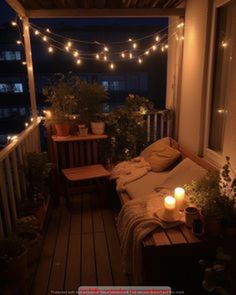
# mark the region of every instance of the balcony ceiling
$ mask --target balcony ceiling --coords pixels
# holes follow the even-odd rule
[[[122,8],[129,8],[127,9],[134,8],[175,8],[185,0],[78,0],[32,0],[19,0],[19,1],[25,9],[76,9],[80,8],[85,9],[97,9],[118,8],[116,9]]]

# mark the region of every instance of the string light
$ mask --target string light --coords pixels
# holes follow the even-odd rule
[[[133,41],[132,38],[129,38],[128,41],[131,42]]]
[[[184,40],[184,36],[182,36],[181,35],[180,40]]]
[[[115,68],[115,65],[112,63],[111,62],[110,67],[112,70]]]
[[[53,51],[53,47],[49,46],[51,47],[48,47],[48,50],[51,54]]]
[[[162,52],[166,51],[165,50],[164,46],[162,46],[161,49]]]
[[[146,50],[145,53],[145,55],[149,55],[149,50]]]
[[[29,124],[27,121],[25,124],[25,128],[26,128],[30,125]]]
[[[138,60],[139,65],[140,63],[141,65],[143,61],[140,57]]]
[[[45,43],[47,40],[47,36],[43,36],[43,38],[42,38]]]
[[[22,65],[26,65],[26,62],[24,61],[22,61]]]
[[[70,42],[67,42],[67,46],[70,48],[72,46],[72,42],[68,41]]]
[[[107,62],[107,56],[105,54],[103,58],[105,62],[106,60]]]
[[[157,46],[155,45],[154,46],[153,44],[152,49],[154,52],[157,48]]]
[[[37,35],[39,35],[39,31],[37,30],[35,30],[34,34]]]
[[[226,48],[228,45],[229,44],[225,41],[222,41],[221,46],[221,47]]]
[[[132,59],[133,58],[133,54],[131,53],[129,53],[129,58]]]
[[[160,40],[160,37],[157,35],[155,39],[157,42]]]
[[[105,52],[108,52],[109,51],[108,47],[105,46],[104,49]]]
[[[97,55],[95,56],[98,61],[100,59],[100,55],[99,54],[95,54]]]
[[[33,116],[32,118],[31,116],[30,121],[33,122],[34,120]]]
[[[165,49],[169,49],[167,48],[169,47],[167,43],[164,47]]]
[[[79,65],[81,64],[81,59],[77,59],[76,63]]]
[[[123,58],[125,58],[125,53],[123,51],[121,54],[122,59]]]
[[[17,23],[14,21],[11,22],[12,26],[17,26]]]
[[[182,22],[178,24],[177,27],[177,28],[181,28],[184,27],[184,22]]]
[[[17,40],[16,42],[18,45],[22,44],[21,40]]]
[[[75,56],[73,57],[77,57],[79,54],[79,52],[78,51],[74,51],[73,55]]]
[[[69,46],[65,46],[65,50],[68,51],[70,50]]]
[[[137,48],[137,43],[133,43],[132,47],[135,49]]]
[[[50,33],[51,32],[49,28],[48,29],[47,27],[46,32]]]

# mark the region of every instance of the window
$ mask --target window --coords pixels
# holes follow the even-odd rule
[[[0,93],[22,93],[23,91],[23,87],[22,83],[0,83]]]
[[[211,99],[210,116],[209,136],[208,147],[215,152],[222,153],[223,149],[224,140],[225,126],[227,114],[227,103],[228,75],[230,63],[232,58],[230,58],[231,54],[230,45],[231,40],[232,28],[232,9],[230,3],[216,8],[216,27],[215,32],[214,55],[212,77]]]
[[[102,81],[102,85],[106,91],[117,91],[121,90],[120,87],[120,82],[118,81]]]
[[[8,61],[21,60],[21,52],[19,51],[4,51],[0,52],[0,60],[3,61]]]

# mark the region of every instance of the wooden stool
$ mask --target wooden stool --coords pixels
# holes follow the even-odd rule
[[[70,183],[78,182],[82,181],[91,180],[96,180],[98,184],[99,184],[98,180],[106,178],[110,175],[110,172],[104,168],[101,164],[96,164],[98,165],[90,165],[72,168],[64,169],[63,168],[62,172],[65,177],[66,181],[66,193],[67,203],[69,204],[70,187]]]

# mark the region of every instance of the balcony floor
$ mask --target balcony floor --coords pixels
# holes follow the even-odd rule
[[[52,290],[56,291],[69,290],[77,290],[78,286],[115,285],[120,286],[129,285],[128,278],[123,275],[122,271],[120,247],[115,225],[115,212],[108,206],[106,201],[101,199],[101,197],[94,194],[84,194],[75,198],[73,202],[73,210],[69,211],[65,205],[50,209],[48,221],[46,225],[46,232],[43,245],[41,257],[37,268],[30,294],[38,294],[42,295],[46,294],[50,294]]]

